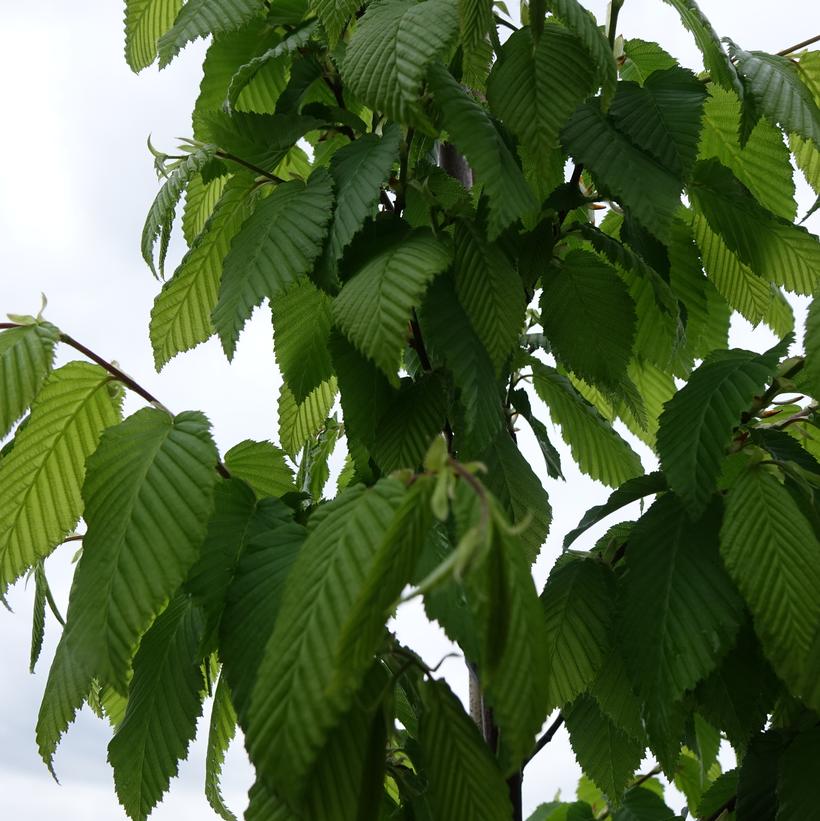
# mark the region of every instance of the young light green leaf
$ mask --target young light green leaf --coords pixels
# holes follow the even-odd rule
[[[172,26],[184,0],[126,0],[125,9],[125,57],[128,64],[134,72],[138,72],[153,63],[157,55],[157,42]]]
[[[625,60],[619,68],[620,78],[624,80],[637,82],[642,85],[653,72],[668,69],[677,65],[676,60],[657,43],[635,38],[624,41],[623,45]]]
[[[166,282],[155,300],[151,313],[150,334],[156,368],[158,372],[176,354],[188,350],[205,341],[214,333],[211,316],[216,304],[224,259],[227,255],[232,241],[250,212],[255,183],[251,175],[236,175],[229,181],[210,215],[171,279]],[[209,189],[216,187],[216,183],[211,183]]]
[[[285,461],[285,454],[271,442],[263,441],[244,440],[233,447],[225,454],[225,464],[232,476],[242,479],[249,484],[259,498],[268,496],[279,497],[295,490],[292,471]]]
[[[229,359],[233,357],[239,333],[255,307],[266,297],[273,299],[281,294],[300,277],[307,274],[320,251],[333,202],[331,179],[325,170],[320,169],[312,174],[307,184],[296,181],[282,183],[268,196],[260,201],[235,238],[225,259],[218,301],[211,317]]]
[[[764,467],[756,467],[743,473],[729,492],[721,535],[721,550],[726,566],[742,593],[753,615],[755,628],[767,657],[780,677],[794,694],[816,708],[820,705],[816,683],[816,667],[811,663],[820,622],[820,602],[814,592],[820,582],[820,545],[813,529],[777,476]]]
[[[487,34],[495,24],[493,17],[493,6],[491,0],[459,0],[458,5],[460,28],[460,39],[462,51],[463,78],[466,84],[474,88],[483,88],[486,82],[487,72],[491,62],[492,50]]]
[[[317,434],[326,420],[335,401],[337,390],[337,384],[334,376],[327,381],[323,382],[310,393],[302,403],[297,403],[288,386],[283,383],[280,391],[278,412],[279,418],[279,434],[281,446],[288,455],[294,459],[303,446]]]
[[[452,258],[451,247],[427,230],[419,229],[379,251],[361,267],[345,284],[334,302],[333,317],[338,327],[359,350],[375,362],[390,380],[396,385],[400,357],[405,345],[408,324],[414,307],[420,305],[424,292],[433,278],[448,267]]]
[[[186,596],[177,596],[168,606],[143,637],[134,660],[134,676],[129,687],[129,696],[125,716],[108,748],[108,758],[113,768],[115,787],[119,801],[131,819],[145,821],[168,788],[171,778],[177,775],[179,762],[186,757],[189,745],[194,736],[205,693],[205,683],[198,648],[204,624],[200,613]]]
[[[224,676],[220,675],[216,688],[212,705],[207,745],[205,776],[205,794],[209,804],[216,814],[226,821],[236,821],[236,817],[227,806],[224,799],[220,782],[225,758],[229,746],[236,732],[237,718],[231,699],[229,686]]]
[[[3,331],[0,335],[0,439],[4,438],[33,402],[52,367],[55,346],[59,338],[59,329],[47,322],[35,323]]]
[[[183,237],[190,248],[203,229],[221,196],[225,186],[230,178],[227,173],[204,182],[201,174],[194,176],[189,183],[185,192],[185,202],[183,207],[182,224]]]
[[[77,361],[68,363],[49,376],[35,401],[27,424],[16,436],[13,449],[0,462],[0,592],[4,590],[40,558],[46,556],[72,531],[83,512],[81,489],[86,470],[86,461],[96,448],[102,431],[118,422],[120,412],[119,401],[109,394],[110,375],[99,366]]]
[[[670,487],[682,500],[690,514],[696,517],[705,509],[715,489],[726,449],[743,414],[771,377],[785,349],[780,345],[763,354],[738,349],[717,352],[709,358],[693,373],[688,382],[667,404],[661,417],[657,440],[657,450]]]

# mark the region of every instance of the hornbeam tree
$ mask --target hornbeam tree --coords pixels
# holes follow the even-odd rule
[[[543,804],[532,821],[664,821],[677,817],[665,803],[659,774],[685,793],[688,819],[794,821],[817,817],[820,752],[820,307],[809,308],[803,354],[792,355],[794,317],[784,292],[810,296],[820,277],[820,242],[797,222],[792,161],[820,194],[820,52],[805,50],[815,39],[770,55],[719,37],[693,0],[668,0],[702,52],[705,73],[693,74],[658,45],[616,30],[622,0],[613,0],[603,26],[576,0],[530,0],[519,26],[490,0],[127,0],[125,57],[133,70],[170,63],[189,41],[211,36],[190,134],[175,155],[152,148],[161,186],[146,219],[141,254],[161,279],[180,200],[187,253],[158,291],[149,328],[157,368],[216,334],[229,360],[254,308],[267,300],[273,315],[273,353],[281,374],[278,443],[244,440],[220,456],[203,412],[171,413],[133,378],[43,318],[11,315],[0,336],[0,436],[9,436],[0,456],[0,592],[28,574],[34,578],[33,668],[48,616],[63,625],[37,719],[36,742],[49,769],[60,739],[85,703],[113,726],[109,755],[117,795],[130,819],[146,819],[167,790],[209,705],[205,793],[218,816],[234,819],[221,794],[220,773],[228,744],[239,727],[256,774],[246,821],[520,821],[522,775],[550,763],[541,751],[564,723],[584,776],[577,801]],[[560,458],[540,411],[544,405],[581,471],[614,490],[571,531],[542,591],[530,571],[551,526],[548,496],[516,443],[517,429],[531,428],[552,478],[562,478]],[[465,656],[473,686],[467,710],[439,674],[390,630],[397,607],[415,596]],[[770,327],[782,341],[763,353],[727,347],[732,312]],[[81,544],[64,620],[48,589],[47,559]],[[649,473],[620,431],[625,428],[657,454],[659,469]],[[578,537],[609,516],[613,526],[589,550],[578,550]],[[329,458],[342,443],[347,455],[336,488],[328,490]],[[722,739],[734,747],[738,767],[722,773],[717,758]],[[123,391],[140,395],[146,406],[122,419]],[[71,347],[79,358],[53,370],[56,347]],[[637,521],[620,521],[635,500],[647,501]]]

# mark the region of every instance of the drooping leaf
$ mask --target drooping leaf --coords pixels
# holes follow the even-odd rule
[[[279,434],[281,447],[293,459],[306,443],[318,434],[328,416],[335,401],[337,389],[335,376],[313,390],[301,404],[297,403],[289,388],[283,382],[279,398]]]
[[[516,32],[504,43],[500,57],[495,63],[487,84],[487,96],[491,109],[519,139],[527,161],[533,164],[541,177],[548,176],[549,157],[558,147],[560,130],[578,105],[595,89],[595,67],[580,40],[570,32],[554,24],[546,24],[536,44],[530,29],[522,29]]]
[[[439,65],[432,65],[428,77],[435,104],[440,113],[442,125],[459,151],[463,153],[490,200],[489,239],[494,240],[505,228],[519,219],[525,220],[535,212],[537,207],[535,198],[505,141],[490,118],[478,102],[471,98],[447,70]]]
[[[354,682],[362,678],[366,670],[353,670],[338,654],[341,631],[367,581],[383,537],[401,502],[405,488],[395,480],[383,480],[369,490],[359,486],[347,490],[311,517],[311,531],[291,570],[272,637],[266,646],[250,701],[246,739],[252,760],[279,788],[294,799],[304,792],[307,776],[329,732],[351,703],[355,692]],[[345,671],[343,681],[336,679],[340,668]]]
[[[110,375],[99,366],[77,361],[69,363],[50,374],[34,402],[28,422],[15,438],[13,449],[0,462],[0,592],[4,590],[40,558],[49,554],[74,528],[83,512],[81,492],[88,457],[95,449],[104,430],[118,421],[120,413],[119,401],[109,393]]]
[[[720,523],[720,505],[714,502],[699,520],[691,520],[680,500],[672,494],[665,494],[656,501],[631,532],[626,553],[626,571],[619,590],[620,612],[619,634],[630,673],[640,693],[652,706],[652,712],[662,712],[714,669],[720,655],[730,647],[743,618],[743,603],[720,561],[718,538]]]
[[[226,821],[236,821],[236,816],[228,808],[223,797],[220,781],[226,753],[236,731],[237,718],[231,699],[229,687],[224,676],[220,676],[214,695],[211,711],[206,757],[205,794],[209,804],[216,814]]]
[[[430,786],[429,800],[434,817],[456,821],[495,821],[513,816],[506,785],[486,745],[475,726],[444,682],[435,680],[424,687],[425,710],[421,717],[420,740]]]
[[[616,90],[617,70],[612,49],[606,37],[600,29],[593,15],[576,0],[547,0],[546,7],[557,15],[578,37],[584,45],[592,59],[598,75],[598,81],[602,91],[603,109],[608,108]]]
[[[455,230],[454,276],[458,299],[466,312],[472,326],[489,355],[496,372],[500,370],[516,343],[523,323],[525,306],[524,289],[519,275],[502,249],[497,245],[485,241],[477,230],[462,222]]]
[[[162,273],[170,232],[175,216],[177,203],[191,181],[213,158],[216,149],[214,145],[208,144],[194,150],[176,165],[167,175],[149,210],[143,229],[141,242],[142,256],[156,277],[157,271],[154,261],[154,249],[157,239],[160,239],[159,268]]]
[[[30,653],[29,672],[34,674],[36,665],[41,653],[45,632],[46,606],[49,593],[48,582],[45,575],[44,563],[41,559],[34,567],[35,588],[33,609],[31,647]]]
[[[820,545],[812,528],[778,478],[763,466],[744,471],[729,492],[721,537],[721,551],[727,567],[750,608],[763,649],[774,669],[792,692],[816,708],[820,705],[815,666],[811,663],[820,622],[820,603],[814,593],[820,583]]]
[[[176,354],[190,349],[207,340],[214,332],[211,316],[217,300],[223,265],[232,241],[250,212],[255,181],[248,175],[236,175],[228,182],[214,209],[171,279],[166,282],[156,299],[151,314],[150,333],[156,367],[158,371]]]
[[[561,468],[560,454],[552,443],[545,424],[533,415],[528,394],[520,388],[513,391],[511,395],[512,405],[516,412],[525,418],[530,426],[544,458],[549,478],[560,479],[564,478]]]
[[[232,476],[242,479],[249,484],[259,498],[267,496],[280,497],[295,490],[292,471],[285,461],[284,452],[268,441],[258,442],[251,440],[245,440],[232,447],[225,455],[225,463]]]
[[[691,514],[697,516],[705,509],[716,486],[726,448],[731,441],[734,429],[741,421],[741,417],[772,375],[784,350],[779,345],[763,354],[737,349],[718,352],[704,362],[692,375],[687,383],[667,404],[661,417],[657,440],[658,454],[670,487],[681,499]]]
[[[333,376],[333,366],[328,348],[332,322],[330,298],[314,286],[308,278],[300,278],[284,292],[271,301],[273,319],[276,360],[282,375],[297,404],[301,404],[313,390]]]
[[[571,250],[558,264],[550,268],[542,277],[541,322],[552,350],[558,359],[581,378],[606,388],[615,388],[624,377],[631,354],[635,328],[635,309],[626,287],[614,269],[594,254],[581,250]],[[597,328],[596,334],[588,334],[589,328]]]
[[[658,471],[629,479],[613,492],[604,504],[592,507],[584,514],[577,527],[566,534],[563,545],[565,550],[580,536],[587,530],[614,512],[631,503],[650,495],[658,494],[668,489],[664,475]]]
[[[759,121],[751,133],[744,147],[740,146],[737,127],[741,113],[741,104],[735,94],[712,85],[703,112],[703,127],[698,155],[703,159],[715,158],[732,171],[737,178],[750,190],[760,204],[778,216],[790,221],[794,219],[796,212],[794,184],[789,163],[789,152],[778,129],[765,119]]]
[[[749,52],[743,50],[730,41],[729,52],[736,62],[739,73],[744,77],[747,89],[759,110],[772,121],[778,123],[786,133],[794,133],[820,146],[820,108],[793,62],[785,57],[757,51]]]
[[[554,369],[533,360],[533,384],[538,395],[546,404],[555,423],[561,426],[562,436],[571,449],[573,457],[583,472],[611,487],[616,487],[625,481],[643,473],[639,457],[602,416],[580,395],[566,378]]]
[[[203,229],[221,196],[225,186],[231,175],[224,174],[204,182],[201,174],[193,176],[186,189],[182,220],[182,231],[186,242],[190,248]]]
[[[728,247],[757,274],[796,293],[809,294],[813,292],[820,267],[820,242],[806,230],[772,214],[763,208],[729,170],[713,159],[698,162],[688,191],[693,202],[705,217],[711,229],[721,236]]]
[[[271,299],[280,295],[300,277],[308,273],[313,262],[320,252],[333,200],[330,176],[320,168],[312,174],[307,184],[295,181],[280,184],[269,196],[261,200],[235,238],[225,259],[218,301],[211,317],[228,357],[232,359],[240,331],[256,306],[266,297]]]
[[[460,28],[460,38],[462,51],[463,79],[472,88],[483,88],[492,56],[492,48],[489,42],[488,33],[495,24],[493,17],[493,7],[490,0],[459,0],[458,5]]]
[[[153,62],[157,55],[157,42],[172,26],[182,4],[183,0],[127,0],[125,6],[125,57],[128,64],[134,72],[139,72]]]
[[[550,709],[563,706],[572,701],[590,685],[600,670],[609,649],[613,624],[614,579],[610,571],[598,559],[573,556],[557,565],[552,571],[541,597],[548,636],[547,643],[549,670],[547,678],[547,705]]]
[[[38,322],[0,332],[0,439],[4,438],[31,405],[52,367],[55,345],[59,338],[59,330],[48,322]]]
[[[601,790],[612,799],[617,798],[628,783],[643,758],[644,746],[626,733],[605,715],[591,696],[584,694],[574,701],[565,716],[573,751],[584,772],[589,775]]]
[[[687,178],[697,157],[702,115],[707,93],[705,85],[690,70],[675,67],[653,72],[642,84],[621,81],[610,109],[610,116],[620,130],[630,137],[633,143],[655,158],[659,164],[680,179]]]
[[[179,596],[173,600],[144,636],[134,660],[134,677],[130,684],[125,716],[108,748],[108,758],[113,768],[115,787],[119,801],[130,818],[141,821],[147,818],[168,788],[171,778],[177,775],[179,761],[186,757],[188,746],[195,734],[205,692],[205,682],[197,650],[203,625],[202,616],[187,597]]]
[[[347,281],[334,302],[333,315],[336,324],[356,347],[369,358],[373,360],[393,383],[397,385],[397,372],[413,308],[420,304],[425,291],[431,280],[449,266],[453,255],[450,246],[427,230],[417,229],[402,239],[398,239],[371,258]]]
[[[680,204],[681,180],[657,161],[654,156],[634,145],[628,136],[617,129],[601,110],[600,100],[596,99],[578,107],[562,131],[561,140],[567,151],[591,173],[599,188],[608,193],[630,209],[641,223],[661,240],[668,239],[672,224]],[[648,116],[656,114],[651,103],[643,102]]]
[[[359,100],[372,109],[383,111],[389,118],[408,125],[420,117],[418,103],[426,70],[435,59],[445,55],[458,31],[459,23],[456,4],[445,0],[426,0],[416,3],[405,0],[384,0],[369,6],[359,22],[347,48],[342,68],[343,79]]]
[[[157,44],[160,68],[167,66],[187,43],[210,34],[217,34],[237,29],[255,17],[264,13],[264,4],[259,0],[188,0],[175,18],[173,26],[159,37]]]

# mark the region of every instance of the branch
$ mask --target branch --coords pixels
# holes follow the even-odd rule
[[[59,337],[60,341],[78,351],[108,372],[116,380],[147,401],[151,405],[173,417],[174,415],[165,405],[146,389],[112,363],[107,361],[90,349],[69,335],[61,332]],[[216,467],[217,472],[224,478],[230,478],[230,474],[222,462],[218,461]],[[25,326],[18,323],[7,323],[0,323],[0,330],[11,329]]]
[[[280,183],[286,182],[285,180],[272,173],[237,156],[220,149],[215,152],[215,156],[238,164],[252,171],[258,175],[263,176],[273,182]]]
[[[710,815],[701,821],[717,821],[723,813],[728,811],[730,812],[734,809],[736,802],[736,796],[733,796],[726,801],[723,805]]]
[[[819,41],[820,41],[820,35],[816,35],[794,45],[775,53],[779,56],[787,56],[798,50],[811,45]]]
[[[526,767],[537,755],[553,738],[564,722],[564,716],[560,712],[556,719],[538,740],[532,753],[523,763],[522,769]]]
[[[614,49],[618,16],[625,0],[611,0],[610,5],[610,13],[607,34],[610,47]]]

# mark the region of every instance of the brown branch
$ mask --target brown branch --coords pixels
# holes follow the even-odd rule
[[[779,56],[787,56],[798,50],[811,45],[819,41],[820,41],[820,35],[816,35],[794,45],[775,53]]]
[[[532,753],[523,763],[522,769],[528,765],[537,755],[553,738],[564,722],[564,715],[560,713],[550,726],[538,740]]]

